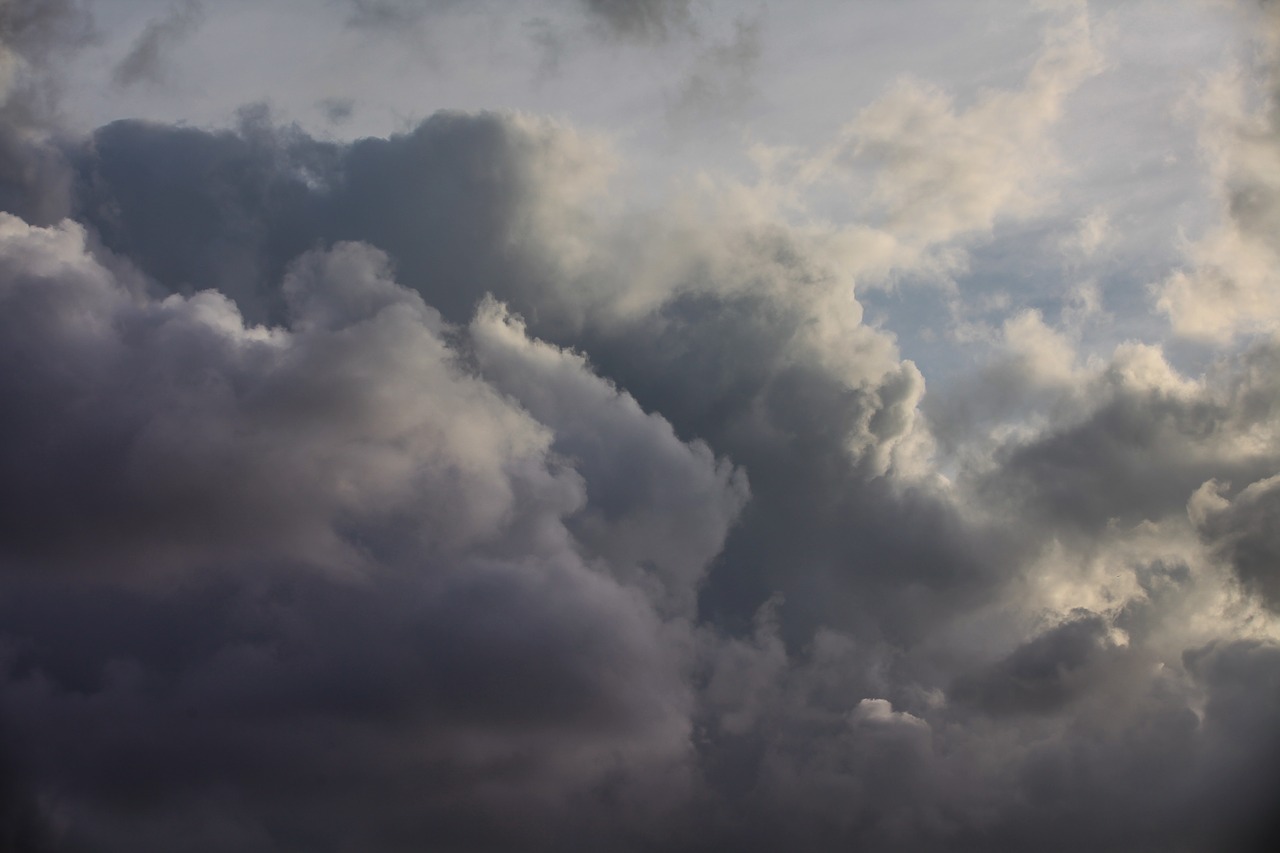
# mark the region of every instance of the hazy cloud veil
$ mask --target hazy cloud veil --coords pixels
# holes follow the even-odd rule
[[[1280,783],[1280,17],[1275,3],[1182,4],[1185,21],[1157,3],[953,4],[736,4],[714,0],[235,2],[0,0],[0,852],[589,851],[1243,851],[1272,849]]]

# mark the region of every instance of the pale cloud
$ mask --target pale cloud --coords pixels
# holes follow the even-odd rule
[[[1102,68],[1101,56],[1094,43],[1088,11],[1078,10],[1064,23],[1047,30],[1042,50],[1020,90],[986,92],[970,105],[958,108],[951,96],[935,85],[903,80],[877,102],[865,108],[845,130],[848,142],[840,157],[871,164],[875,168],[871,201],[885,217],[885,227],[916,241],[942,241],[971,231],[988,231],[1000,216],[1026,216],[1042,208],[1054,190],[1050,181],[1061,169],[1050,131],[1061,116],[1066,96]]]
[[[1074,232],[1062,239],[1061,245],[1065,254],[1078,254],[1086,258],[1093,256],[1111,237],[1112,225],[1106,212],[1102,210],[1095,210],[1077,220]]]
[[[1169,317],[1175,333],[1198,339],[1225,343],[1237,335],[1270,331],[1280,320],[1280,250],[1275,237],[1280,231],[1280,136],[1275,89],[1280,77],[1280,52],[1277,48],[1280,30],[1280,14],[1274,4],[1261,7],[1258,22],[1264,68],[1260,81],[1240,71],[1219,73],[1195,96],[1202,114],[1201,147],[1219,204],[1220,222],[1186,247],[1187,267],[1172,274],[1155,287],[1158,308]]]

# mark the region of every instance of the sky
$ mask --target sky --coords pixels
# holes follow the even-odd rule
[[[1270,0],[835,1],[831,0],[0,0],[0,850],[4,853],[374,853],[598,850],[621,853],[753,851],[1216,853],[1276,849],[1280,779],[1280,4]]]

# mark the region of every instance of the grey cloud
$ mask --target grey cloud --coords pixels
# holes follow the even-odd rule
[[[320,241],[365,240],[387,251],[396,259],[402,282],[420,291],[453,322],[465,322],[483,293],[491,291],[523,312],[537,293],[554,285],[541,234],[528,233],[541,217],[555,213],[557,193],[598,169],[570,135],[547,121],[440,113],[406,135],[339,146],[259,124],[247,127],[245,133],[208,133],[121,121],[97,132],[91,154],[81,161],[80,208],[111,249],[128,254],[149,274],[172,287],[217,287],[232,297],[253,321],[278,316],[282,306],[273,288],[291,259]]]
[[[1280,835],[1275,816],[1277,789],[1275,769],[1280,758],[1280,741],[1271,722],[1280,708],[1280,646],[1266,641],[1243,641],[1214,643],[1188,652],[1184,658],[1189,669],[1210,694],[1203,713],[1207,739],[1215,748],[1209,751],[1205,777],[1209,784],[1221,784],[1224,779],[1234,778],[1242,781],[1229,791],[1221,787],[1215,804],[1226,827],[1225,837],[1234,849],[1260,852],[1271,848]]]
[[[62,153],[58,148],[31,137],[25,128],[16,127],[0,118],[0,210],[20,214],[34,222],[48,224],[55,222],[70,211],[73,183],[72,173]]]
[[[482,306],[469,330],[483,375],[557,433],[551,449],[569,459],[586,481],[588,507],[570,523],[579,541],[610,565],[649,575],[664,585],[658,596],[673,612],[691,614],[705,567],[719,552],[732,523],[750,494],[745,473],[717,460],[704,442],[684,446],[665,419],[655,414],[644,415],[633,399],[588,374],[583,357],[544,346],[531,348],[522,323],[491,301]]]
[[[758,94],[753,80],[762,50],[761,42],[762,18],[750,20],[741,19],[736,22],[733,38],[724,42],[709,44],[701,50],[686,78],[671,98],[668,107],[669,118],[678,125],[704,121],[715,121],[738,115]]]
[[[1280,449],[1273,442],[1256,440],[1260,426],[1272,420],[1280,399],[1273,370],[1278,351],[1270,344],[1258,344],[1237,359],[1220,362],[1201,383],[1189,383],[1177,376],[1151,350],[1124,348],[1098,378],[1081,380],[1088,389],[1084,413],[1059,417],[1063,425],[1043,431],[1028,442],[1012,442],[998,451],[1001,466],[983,477],[977,488],[1003,506],[1034,507],[1056,522],[1072,521],[1085,531],[1098,533],[1112,518],[1127,525],[1179,513],[1194,490],[1209,478],[1252,481],[1273,472],[1280,459]]]
[[[919,436],[913,413],[924,386],[914,366],[899,362],[885,336],[856,325],[849,332],[849,361],[827,365],[812,313],[832,314],[800,297],[821,298],[833,274],[799,234],[718,224],[643,222],[620,237],[584,215],[594,198],[595,149],[552,125],[486,116],[437,115],[407,136],[337,147],[286,133],[215,135],[121,123],[102,130],[84,164],[83,207],[112,249],[127,253],[159,280],[225,288],[251,317],[276,317],[282,309],[269,283],[290,257],[317,240],[362,239],[395,257],[399,279],[417,289],[450,320],[465,323],[483,292],[492,291],[527,319],[534,333],[584,348],[601,371],[627,389],[645,409],[663,413],[683,438],[700,438],[744,466],[753,485],[746,523],[734,530],[702,593],[703,611],[742,625],[775,590],[788,595],[787,640],[798,643],[826,618],[873,633],[888,624],[909,635],[963,602],[997,580],[1019,544],[998,531],[969,531],[948,503],[923,491],[900,493],[886,474],[899,447]],[[649,240],[641,257],[664,260],[655,273],[640,261],[623,280],[616,259],[637,232]],[[638,310],[611,307],[645,289],[654,274],[665,276]],[[903,537],[889,518],[908,519],[935,532],[933,538]],[[566,267],[563,257],[586,252],[587,261]],[[559,248],[566,234],[588,240]]]
[[[0,8],[0,41],[7,57],[16,54],[31,62],[39,62],[50,53],[85,43],[93,35],[93,22],[85,7],[77,0],[7,0]],[[12,73],[11,68],[5,68],[6,73]],[[6,78],[5,83],[11,83],[12,78]]]
[[[688,713],[692,704],[680,675],[688,598],[747,494],[742,477],[703,446],[684,445],[661,420],[591,373],[583,360],[525,337],[524,330],[493,304],[469,332],[485,372],[526,400],[527,411],[468,369],[450,342],[459,333],[391,278],[385,256],[359,243],[302,256],[283,282],[288,327],[247,327],[226,298],[207,292],[188,297],[151,298],[142,279],[123,280],[93,257],[78,226],[36,230],[11,216],[1,223],[7,447],[44,451],[4,457],[7,715],[31,750],[32,778],[56,793],[72,820],[67,843],[97,850],[171,850],[176,838],[164,825],[176,828],[231,784],[256,805],[218,809],[227,826],[195,839],[175,828],[190,849],[220,849],[227,836],[244,839],[245,849],[412,849],[456,831],[471,849],[508,846],[518,837],[535,847],[604,777],[625,808],[647,814],[687,784]],[[419,786],[448,791],[449,806],[422,813]],[[450,826],[465,813],[505,815],[488,829]],[[76,610],[76,635],[64,635],[48,615]],[[651,472],[653,490],[620,491],[634,472]],[[401,756],[404,739],[416,741],[411,762]],[[315,805],[334,815],[317,827]]]
[[[31,771],[23,778],[58,797],[69,846],[97,850],[222,849],[217,824],[198,830],[190,821],[212,805],[218,821],[257,840],[245,849],[345,849],[350,844],[398,851],[453,837],[470,849],[494,849],[525,838],[538,850],[576,798],[588,795],[602,774],[618,774],[617,794],[634,809],[662,806],[660,794],[644,789],[646,775],[680,782],[683,733],[675,665],[652,642],[653,623],[634,599],[603,587],[578,569],[526,565],[462,565],[444,584],[386,577],[364,584],[273,572],[256,583],[214,583],[167,595],[159,608],[150,594],[108,589],[15,591],[4,607],[8,632],[23,648],[6,674],[6,713],[22,736]],[[78,614],[80,644],[48,629],[51,615],[68,610]],[[218,802],[227,789],[239,791],[240,802]]]
[[[0,838],[7,849],[24,853],[43,853],[54,849],[53,834],[49,815],[43,810],[33,794],[26,786],[28,775],[25,769],[17,767],[8,744],[0,740]]]
[[[348,0],[353,12],[348,20],[349,25],[358,28],[391,29],[413,24],[435,8],[446,7],[453,4],[453,0],[442,2],[435,2],[420,0]]]
[[[1272,645],[1206,645],[1176,621],[1193,596],[1220,592],[1194,548],[1177,566],[1128,543],[1122,532],[1180,517],[1191,491],[1212,476],[1248,483],[1274,473],[1274,449],[1256,440],[1275,413],[1274,348],[1260,345],[1200,383],[1178,377],[1148,349],[1128,348],[1098,372],[1064,372],[1062,420],[1015,437],[951,485],[928,475],[929,426],[917,414],[925,379],[885,333],[864,324],[841,256],[800,226],[671,208],[610,213],[607,148],[557,123],[515,115],[443,113],[394,138],[327,144],[248,112],[239,131],[215,133],[124,121],[101,129],[75,153],[78,223],[37,230],[14,216],[0,219],[1,482],[0,649],[7,733],[21,751],[22,787],[60,807],[66,845],[106,851],[423,849],[774,850],[1213,849],[1266,811],[1266,758],[1250,752],[1268,708]],[[1026,592],[1031,569],[1058,547],[1063,566],[1112,559],[1134,575],[1134,588],[1090,612],[1050,611]],[[1248,501],[1222,516],[1226,536],[1254,529]],[[1258,797],[1231,805],[1217,791],[1248,781]],[[1206,630],[1232,636],[1230,614],[1205,611]]]
[[[247,324],[230,301],[206,292],[156,302],[144,278],[122,279],[91,255],[75,225],[38,235],[11,220],[12,358],[39,351],[41,371],[9,391],[31,417],[12,424],[11,446],[32,445],[37,424],[55,424],[47,457],[9,460],[16,515],[7,553],[11,564],[60,561],[73,570],[92,555],[112,575],[280,562],[365,571],[410,559],[447,564],[477,553],[508,561],[549,552],[580,576],[583,559],[677,619],[664,628],[649,611],[651,652],[621,665],[549,654],[591,680],[601,667],[639,674],[652,659],[658,709],[640,714],[660,727],[642,739],[679,777],[685,741],[679,626],[699,610],[731,629],[779,588],[788,596],[785,636],[800,646],[824,620],[876,635],[915,636],[994,577],[967,553],[974,545],[951,509],[928,495],[897,496],[879,453],[907,434],[923,381],[868,330],[862,383],[852,386],[810,351],[808,309],[787,303],[786,288],[822,280],[802,245],[781,234],[727,234],[741,248],[728,268],[696,245],[683,264],[715,274],[702,295],[673,298],[657,311],[583,326],[540,232],[576,215],[560,177],[591,150],[551,127],[492,116],[439,116],[406,137],[340,148],[260,125],[223,136],[121,123],[101,131],[83,166],[82,204],[108,246],[135,259],[159,282],[224,286],[270,327]],[[458,358],[474,359],[483,383],[452,363],[448,318],[468,318],[486,288],[510,298],[540,328],[571,334],[629,394],[592,378],[581,356],[530,340],[516,321],[491,302],[463,335]],[[366,238],[393,253],[397,274],[446,309],[442,318],[396,284],[380,255],[355,244],[289,261],[293,253],[338,236]],[[259,653],[216,634],[195,644],[247,678]],[[251,704],[290,680],[267,675],[208,693]],[[320,688],[302,685],[300,698],[272,700],[280,716],[328,706]],[[904,514],[939,534],[927,540],[900,537],[887,519]],[[60,258],[59,275],[32,273],[32,244]],[[373,692],[368,702],[415,716],[410,696]],[[714,455],[746,461],[752,496],[739,525],[730,527],[748,493],[744,475]],[[73,479],[85,483],[70,515],[54,505]],[[516,700],[483,680],[477,688],[499,709]],[[733,295],[738,269],[751,269],[754,293]],[[351,654],[375,668],[382,645]],[[588,682],[568,681],[564,693],[584,699]],[[332,688],[357,676],[340,669],[327,677]],[[652,770],[621,784],[652,788]],[[78,315],[105,318],[86,330],[70,321]],[[476,675],[505,670],[480,656]],[[272,291],[269,278],[278,268],[286,284]],[[302,603],[296,619],[318,618]],[[74,775],[54,765],[50,780]],[[163,785],[138,790],[145,802]],[[545,629],[514,631],[523,641]],[[705,573],[727,536],[729,547]]]
[[[149,22],[139,35],[128,53],[113,69],[112,76],[117,85],[128,87],[145,82],[160,82],[163,78],[165,64],[176,43],[189,36],[199,24],[203,16],[203,10],[198,0],[187,0],[180,4],[176,4],[163,16]]]
[[[690,26],[690,0],[581,0],[582,7],[610,33],[621,38],[648,40],[659,40],[666,37],[673,29]]]
[[[385,256],[361,244],[340,244],[329,253],[305,255],[293,265],[283,285],[289,328],[246,326],[232,303],[212,292],[154,302],[134,282],[120,281],[90,255],[77,226],[40,230],[7,216],[0,234],[5,284],[5,396],[22,416],[5,422],[10,447],[28,447],[28,453],[6,455],[6,550],[10,561],[81,561],[92,552],[106,569],[118,562],[140,571],[151,561],[171,566],[251,554],[355,567],[412,553],[447,557],[478,546],[523,555],[558,546],[541,512],[559,519],[591,506],[580,522],[585,536],[607,552],[633,552],[634,569],[673,573],[688,587],[717,550],[746,493],[745,480],[703,446],[684,446],[666,424],[588,372],[586,363],[525,337],[523,329],[488,309],[471,329],[486,371],[502,379],[495,388],[465,371],[439,314],[392,280]],[[610,441],[667,493],[622,492],[619,479],[641,482],[616,464]],[[515,390],[530,408],[516,408],[502,392]],[[665,539],[673,555],[661,557],[653,537]],[[67,491],[63,477],[79,481],[84,488]],[[407,504],[417,506],[423,517],[404,516]]]
[[[689,0],[573,0],[575,4],[602,33],[612,38],[646,42],[661,41],[674,31],[691,27],[692,19]],[[351,27],[373,29],[390,29],[417,24],[427,15],[463,5],[457,0],[344,0],[352,9],[348,22]]]
[[[330,97],[321,101],[318,105],[328,121],[334,124],[341,124],[347,122],[355,112],[355,102],[349,98]]]
[[[717,656],[733,679],[713,679],[705,696],[730,715],[732,732],[721,736],[703,759],[710,772],[733,774],[718,786],[721,844],[739,849],[771,849],[784,842],[819,850],[843,842],[878,850],[977,850],[1037,848],[1066,851],[1088,847],[1211,850],[1265,815],[1276,786],[1267,777],[1270,752],[1249,761],[1240,759],[1258,739],[1257,715],[1248,729],[1204,731],[1190,705],[1207,688],[1212,704],[1249,701],[1248,677],[1206,678],[1196,652],[1188,655],[1191,671],[1151,669],[1148,648],[1109,643],[1105,618],[1087,612],[1049,629],[986,670],[959,682],[956,702],[911,689],[910,651],[867,647],[841,634],[822,633],[804,653],[788,658],[766,619],[750,644],[739,643]],[[1228,806],[1222,786],[1225,778],[1256,785],[1258,797]],[[749,721],[733,715],[746,706],[753,709]]]
[[[878,454],[913,428],[896,414],[924,385],[914,367],[868,357],[864,363],[884,373],[853,389],[822,365],[790,355],[789,348],[810,322],[803,310],[766,296],[705,296],[676,298],[652,316],[639,318],[614,335],[588,335],[586,346],[602,369],[631,391],[643,405],[665,413],[681,434],[699,436],[743,466],[751,480],[752,499],[714,567],[702,600],[705,613],[732,625],[745,625],[761,602],[780,591],[788,601],[783,629],[788,643],[803,644],[818,624],[833,624],[874,637],[882,630],[910,636],[996,579],[1011,543],[997,532],[987,536],[965,527],[949,505],[924,490],[901,492],[883,472]],[[765,240],[747,249],[757,270],[769,270],[772,246]],[[803,266],[782,264],[771,270],[782,281],[804,279]],[[932,531],[929,537],[901,536],[899,524]]]
[[[1193,495],[1189,507],[1192,519],[1201,535],[1215,551],[1228,561],[1246,585],[1259,593],[1273,609],[1280,608],[1280,478],[1275,476],[1249,484],[1229,501],[1219,493],[1220,485],[1215,482],[1208,483]]]
[[[60,87],[58,60],[94,37],[93,21],[86,8],[76,0],[8,0],[0,5],[0,210],[18,213],[40,224],[52,223],[69,212],[71,175],[60,148],[50,138]]]
[[[1094,678],[1091,671],[1112,645],[1107,621],[1101,616],[1086,611],[1032,639],[986,670],[964,676],[952,686],[951,695],[956,701],[974,705],[990,713],[1056,713]]]

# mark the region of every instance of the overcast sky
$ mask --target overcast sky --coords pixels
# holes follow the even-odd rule
[[[0,0],[0,853],[409,853],[413,851],[1067,851],[1205,853],[1275,849],[1280,765],[1280,4],[1245,0],[803,2],[692,0]]]

